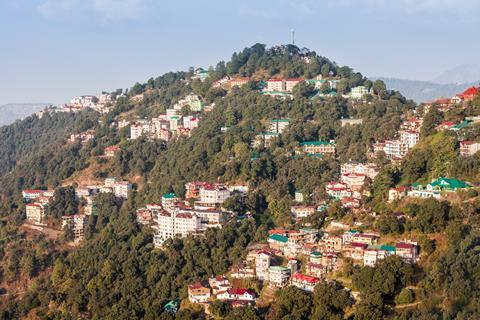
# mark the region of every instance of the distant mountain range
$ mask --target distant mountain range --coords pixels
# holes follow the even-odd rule
[[[476,82],[480,81],[480,65],[461,65],[444,72],[434,79],[433,78],[432,82],[442,84],[449,84],[453,83],[458,84],[462,84]]]
[[[7,125],[12,123],[16,120],[24,118],[32,114],[45,108],[49,104],[45,103],[13,103],[0,106],[0,126]]]
[[[432,82],[400,79],[396,78],[383,78],[379,77],[378,79],[383,80],[389,89],[400,91],[404,96],[417,102],[425,102],[444,97],[451,97],[458,93],[462,92],[467,88],[478,84],[478,82],[462,83],[457,84],[455,83],[443,84]]]

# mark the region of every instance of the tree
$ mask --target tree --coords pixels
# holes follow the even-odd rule
[[[385,83],[381,80],[376,80],[373,84],[372,88],[374,92],[379,98],[383,98],[387,90]]]
[[[412,303],[415,299],[414,293],[411,289],[405,288],[403,289],[402,289],[400,293],[396,296],[395,301],[396,304],[407,304]]]
[[[425,137],[432,134],[443,119],[443,117],[439,110],[436,108],[432,107],[429,111],[425,116],[423,122],[421,130],[421,137]]]
[[[347,292],[338,282],[328,283],[323,282],[315,287],[313,298],[314,304],[312,316],[314,319],[337,320],[343,319],[345,314],[345,309],[352,306],[354,301],[349,292]]]

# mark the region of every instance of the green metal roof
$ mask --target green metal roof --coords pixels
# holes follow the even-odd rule
[[[168,199],[172,199],[176,197],[175,193],[166,193],[162,195],[162,198]]]
[[[288,242],[288,238],[284,236],[278,234],[274,234],[269,236],[269,240],[270,240],[276,241],[284,243]]]
[[[288,123],[291,121],[287,119],[273,119],[271,120],[270,121],[270,122],[277,123]]]
[[[430,183],[429,186],[434,187],[432,188],[449,189],[462,189],[467,188],[470,186],[465,182],[457,179],[451,178],[440,178]]]
[[[395,252],[396,250],[395,246],[387,245],[381,245],[380,248],[382,250],[390,252]]]
[[[322,257],[322,253],[320,252],[313,252],[309,254],[311,255],[309,256],[314,257]]]
[[[281,266],[271,266],[270,265],[269,270],[284,271],[289,271],[291,270],[287,267]]]

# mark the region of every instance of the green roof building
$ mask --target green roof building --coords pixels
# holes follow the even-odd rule
[[[457,179],[451,178],[443,178],[443,177],[433,181],[426,186],[427,190],[437,190],[454,191],[458,189],[463,189],[468,188],[471,186],[469,184],[463,181]]]
[[[270,242],[274,242],[287,243],[288,241],[288,237],[283,236],[278,234],[273,234],[269,236],[268,241]]]

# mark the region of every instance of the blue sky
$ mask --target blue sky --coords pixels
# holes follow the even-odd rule
[[[185,70],[190,66],[207,66],[229,58],[233,52],[258,42],[274,45],[289,42],[291,28],[296,30],[296,44],[310,48],[342,65],[349,65],[368,76],[388,76],[423,80],[432,79],[444,71],[457,65],[478,63],[480,46],[480,0],[232,0],[228,1],[204,0],[0,0],[0,104],[11,102],[44,102],[61,103],[73,96],[129,87],[136,81],[145,81],[152,76],[157,76],[169,71]]]

